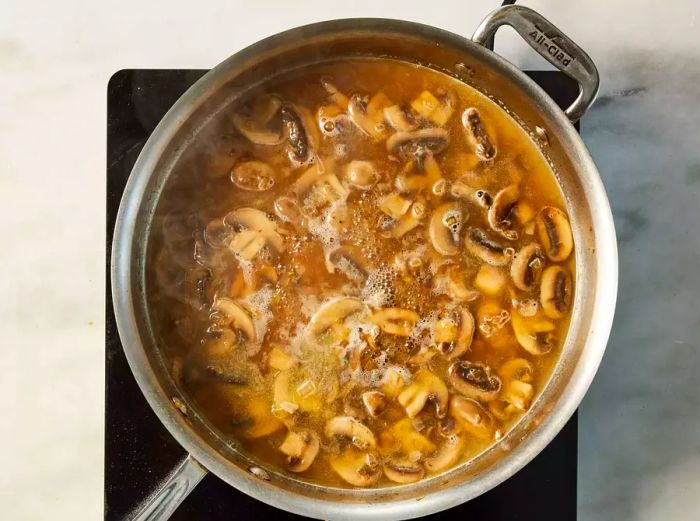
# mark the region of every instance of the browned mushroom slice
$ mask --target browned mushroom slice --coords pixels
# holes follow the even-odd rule
[[[468,140],[473,147],[476,155],[481,159],[486,161],[494,158],[496,154],[496,149],[492,140],[485,129],[479,113],[476,108],[469,108],[464,111],[462,118],[462,122],[467,132],[467,136]]]
[[[542,317],[540,313],[532,317],[522,317],[518,312],[512,313],[512,326],[518,343],[528,352],[535,355],[543,355],[551,351],[554,346],[554,338],[553,333],[556,324]]]
[[[408,132],[412,131],[418,128],[418,123],[410,108],[406,105],[403,104],[399,105],[393,105],[384,109],[384,115],[388,123],[397,131]]]
[[[384,138],[384,124],[376,122],[368,113],[368,102],[366,98],[358,95],[353,95],[350,99],[348,105],[348,113],[356,126],[366,134],[374,139],[378,140]]]
[[[526,291],[530,291],[535,288],[539,281],[544,267],[544,253],[540,245],[536,243],[530,243],[522,248],[515,255],[511,267],[511,275],[514,285],[519,289]]]
[[[435,326],[435,341],[439,350],[446,356],[448,360],[452,360],[461,356],[468,351],[471,345],[475,329],[475,324],[474,317],[465,306],[439,319]]]
[[[403,484],[412,483],[420,480],[424,474],[424,470],[418,463],[405,458],[400,459],[389,459],[384,465],[384,472],[387,478],[394,482]]]
[[[235,166],[231,172],[231,181],[238,187],[244,190],[253,191],[265,191],[273,187],[275,183],[274,170],[267,164],[261,161],[254,160],[240,163]]]
[[[482,363],[465,361],[457,361],[452,364],[448,370],[449,381],[456,390],[465,396],[483,401],[489,401],[496,397],[501,388],[501,381],[499,377],[493,374],[490,368]]]
[[[278,449],[287,456],[287,468],[291,471],[297,473],[306,471],[311,465],[319,452],[320,446],[320,441],[317,435],[309,431],[302,431],[298,432],[290,431]]]
[[[509,240],[516,240],[519,236],[513,228],[515,216],[515,210],[517,206],[520,195],[520,191],[517,185],[509,185],[498,192],[494,198],[493,202],[488,211],[488,222],[492,229],[496,231]]]
[[[312,153],[311,149],[312,145],[311,138],[309,134],[308,125],[305,125],[301,114],[301,109],[293,107],[289,105],[284,105],[280,110],[282,121],[286,129],[286,133],[289,150],[289,155],[290,159],[294,165],[299,166],[308,163],[311,158]]]
[[[465,210],[462,209],[458,203],[452,202],[445,203],[436,208],[431,218],[429,226],[429,235],[432,244],[436,251],[443,255],[449,256],[456,255],[459,251],[461,229],[468,216]]]
[[[470,434],[480,439],[488,440],[493,439],[496,428],[495,422],[492,416],[475,400],[461,396],[452,396],[450,403],[450,415],[455,418],[464,430]]]
[[[390,137],[386,142],[386,146],[388,151],[393,154],[398,153],[407,155],[412,154],[430,152],[433,154],[438,154],[446,148],[449,142],[448,131],[441,128],[425,128],[409,132],[397,132]]]
[[[541,209],[537,216],[536,221],[538,235],[548,257],[553,261],[560,262],[568,258],[573,248],[573,239],[570,224],[568,218],[564,212],[554,207],[548,206]]]
[[[330,460],[330,464],[334,471],[345,481],[354,486],[360,487],[364,487],[372,485],[377,482],[381,474],[382,469],[379,460],[375,454],[371,452],[363,452],[351,447],[347,449],[341,454],[337,456],[331,456]]]
[[[540,297],[544,313],[551,318],[560,318],[564,317],[570,308],[572,296],[572,282],[571,277],[566,269],[560,266],[550,266],[543,272],[540,288]]]
[[[495,266],[502,266],[507,264],[513,256],[513,249],[497,242],[492,239],[482,230],[477,228],[469,229],[466,242],[468,251],[485,262]]]

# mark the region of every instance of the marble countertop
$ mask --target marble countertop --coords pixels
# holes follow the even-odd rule
[[[467,35],[498,2],[483,0],[422,2],[356,0],[344,5],[326,1],[186,2],[179,0],[159,4],[129,0],[106,4],[98,2],[48,2],[11,0],[4,2],[0,19],[0,256],[0,347],[0,443],[4,448],[5,470],[0,477],[0,499],[6,519],[98,519],[102,514],[104,240],[106,85],[111,73],[122,68],[209,68],[245,45],[280,30],[322,19],[356,16],[377,16],[411,19]],[[677,0],[672,3],[649,0],[591,0],[584,2],[534,0],[521,2],[540,11],[587,50],[601,71],[602,87],[599,100],[582,121],[582,134],[599,168],[611,202],[619,238],[620,280],[618,308],[609,346],[599,372],[580,409],[579,518],[585,520],[687,520],[700,512],[700,281],[696,270],[700,262],[700,4],[695,0]],[[500,31],[496,50],[524,69],[549,67],[508,30]]]

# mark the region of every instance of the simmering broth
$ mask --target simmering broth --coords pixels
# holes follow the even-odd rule
[[[275,468],[324,485],[365,487],[414,482],[470,459],[500,438],[523,415],[548,379],[566,334],[573,295],[573,239],[556,178],[535,144],[506,112],[474,89],[430,69],[389,60],[357,59],[315,65],[277,76],[256,87],[209,128],[164,193],[149,243],[149,304],[161,347],[171,363],[174,378],[218,430]]]

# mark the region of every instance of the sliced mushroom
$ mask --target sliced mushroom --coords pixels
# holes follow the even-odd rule
[[[569,256],[573,248],[573,239],[570,224],[567,215],[562,211],[554,207],[548,206],[542,208],[538,214],[536,219],[536,223],[538,235],[547,255],[552,261],[559,262],[566,260]]]
[[[234,166],[231,172],[231,181],[238,187],[244,190],[251,191],[265,191],[273,187],[275,183],[275,177],[274,170],[267,164],[261,161],[253,160],[240,163]]]
[[[479,298],[480,294],[478,291],[467,287],[465,280],[464,273],[458,266],[452,265],[447,267],[444,274],[439,274],[433,278],[433,290],[438,294],[442,294],[446,295],[451,299],[461,302],[470,302]]]
[[[551,351],[554,345],[554,339],[553,332],[555,328],[555,324],[548,320],[542,318],[539,314],[532,317],[523,317],[517,312],[512,314],[512,326],[518,343],[528,352],[535,355],[543,355]]]
[[[488,440],[493,439],[495,431],[495,422],[491,415],[475,400],[461,396],[452,396],[450,403],[450,415],[455,418],[466,432],[480,439]]]
[[[446,356],[448,360],[452,360],[461,356],[468,351],[471,345],[475,329],[475,323],[473,315],[465,306],[452,312],[449,317],[444,317],[436,323],[435,334],[435,339],[438,349]],[[445,330],[438,327],[443,320],[447,320],[445,327],[447,334],[440,336],[437,332]],[[452,333],[451,326],[454,323],[454,333]]]
[[[280,445],[279,450],[287,456],[287,469],[296,473],[305,472],[311,465],[319,452],[320,446],[320,441],[318,437],[315,433],[308,431],[298,431],[300,432],[289,431],[282,444]]]
[[[409,132],[397,132],[390,137],[386,142],[387,149],[391,154],[399,153],[407,155],[419,153],[431,152],[433,154],[438,154],[444,150],[447,146],[449,141],[448,133],[445,129],[439,128],[426,128]]]
[[[357,281],[363,281],[367,279],[371,268],[367,258],[359,247],[354,245],[349,244],[337,247],[329,253],[328,260],[331,264],[333,271],[337,268],[343,272],[350,278]]]
[[[462,122],[467,132],[467,138],[469,142],[474,148],[475,153],[480,159],[485,161],[492,160],[496,154],[496,149],[482,122],[481,117],[477,109],[472,107],[465,110],[462,117]]]
[[[377,482],[381,474],[381,465],[376,455],[350,448],[339,455],[330,457],[330,463],[335,472],[344,480],[354,486],[363,487],[370,486]]]
[[[268,360],[268,364],[271,368],[276,370],[283,371],[287,370],[294,366],[296,362],[295,358],[290,355],[278,347],[274,347],[269,354]]]
[[[439,448],[437,452],[425,460],[424,465],[428,472],[435,473],[439,472],[448,468],[455,464],[459,460],[465,445],[465,441],[464,436],[457,434],[448,437],[444,444]]]
[[[361,160],[352,160],[346,167],[345,172],[345,176],[351,186],[358,188],[361,190],[368,190],[378,182],[379,178],[379,171],[373,162]]]
[[[318,337],[327,331],[333,326],[337,324],[341,324],[350,316],[362,312],[365,308],[364,304],[359,300],[355,298],[345,297],[340,297],[328,301],[321,305],[311,318],[308,324],[306,336],[308,342],[318,343]]]
[[[302,119],[301,110],[285,104],[280,110],[283,124],[285,125],[290,159],[294,165],[298,166],[306,163],[310,161],[312,144],[308,130],[308,125],[305,125]]]
[[[544,253],[540,245],[536,243],[531,243],[521,248],[515,255],[511,267],[511,275],[514,285],[519,289],[526,291],[530,291],[536,287],[540,280],[544,266]]]
[[[498,372],[499,376],[505,381],[516,379],[525,382],[531,382],[533,378],[534,369],[531,363],[525,359],[521,358],[513,358],[504,363],[499,369]]]
[[[235,229],[243,227],[248,233],[244,236],[250,236],[254,234],[279,253],[282,252],[284,246],[282,237],[277,230],[277,224],[268,218],[267,214],[257,209],[251,208],[240,208],[226,215],[224,222]],[[230,246],[233,250],[233,240]]]
[[[227,362],[213,362],[206,365],[206,370],[208,374],[216,380],[223,383],[240,386],[251,386],[258,383],[263,379],[258,366],[251,362],[239,362],[235,363]]]
[[[402,367],[393,366],[386,369],[383,379],[381,387],[385,394],[391,398],[397,397],[400,392],[405,386],[409,376],[408,371]]]
[[[307,226],[307,220],[296,201],[288,196],[281,196],[274,201],[274,209],[275,213],[282,221],[291,223],[300,234],[306,232]]]
[[[377,310],[371,315],[370,320],[375,324],[383,331],[390,334],[400,336],[409,336],[420,317],[415,311],[401,308],[382,308]]]
[[[328,421],[325,426],[325,433],[328,438],[339,436],[349,438],[355,446],[361,449],[374,448],[377,444],[376,439],[372,431],[365,425],[356,419],[350,416],[337,416]]]
[[[560,318],[564,317],[570,308],[572,296],[572,282],[571,277],[566,269],[560,266],[551,266],[546,269],[542,275],[540,290],[540,297],[544,313],[551,318]]]
[[[245,336],[248,341],[253,343],[257,342],[257,337],[256,330],[250,312],[241,305],[231,299],[224,297],[220,297],[215,300],[211,310],[217,315],[220,325],[230,326],[239,331]]]
[[[496,266],[502,266],[507,264],[513,256],[513,249],[495,241],[488,236],[484,231],[478,228],[473,228],[468,231],[466,243],[468,251],[488,264]]]
[[[362,394],[362,401],[368,413],[374,417],[381,415],[388,403],[386,395],[379,391],[367,391]]]
[[[496,397],[501,388],[501,381],[499,377],[493,374],[490,368],[484,364],[478,362],[462,361],[456,361],[448,368],[448,377],[450,382],[455,389],[466,397],[477,399],[483,401],[489,401]]]
[[[515,217],[515,213],[520,195],[520,191],[517,185],[513,184],[501,189],[494,198],[493,202],[488,211],[488,221],[491,228],[507,239],[512,240],[516,240],[518,236],[517,232],[513,229]]]
[[[456,255],[459,251],[461,229],[468,216],[465,210],[462,209],[458,203],[452,202],[442,204],[436,208],[432,215],[429,226],[429,236],[432,244],[436,251],[443,255],[448,256]]]
[[[421,480],[424,474],[424,470],[418,463],[406,458],[400,459],[389,459],[383,466],[386,477],[392,481],[403,484],[412,483]]]
[[[352,95],[348,104],[348,113],[357,127],[366,134],[374,139],[378,140],[384,138],[384,125],[373,120],[367,113],[368,107],[368,102],[366,98],[358,95]]]
[[[419,369],[415,375],[413,382],[406,387],[398,396],[398,402],[405,410],[410,419],[416,417],[423,409],[428,400],[433,400],[436,404],[437,414],[441,417],[446,413],[449,395],[448,390],[444,382],[436,375],[426,369]]]
[[[486,190],[474,188],[462,180],[459,180],[450,186],[450,193],[453,197],[475,203],[484,208],[490,208],[493,203],[493,198]]]
[[[264,96],[254,101],[250,116],[248,117],[238,114],[234,114],[232,118],[235,127],[243,136],[254,144],[271,146],[281,143],[283,136],[279,130],[269,128],[268,125],[272,119],[280,109],[282,102],[280,98],[276,96]]]
[[[387,121],[396,131],[409,132],[417,129],[419,125],[409,106],[402,104],[400,105],[393,105],[384,109],[384,115]]]

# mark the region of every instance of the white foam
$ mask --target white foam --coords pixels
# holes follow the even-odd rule
[[[249,309],[251,313],[258,341],[254,344],[249,344],[248,351],[249,356],[253,356],[259,352],[269,324],[274,317],[269,309],[273,294],[271,287],[264,286],[241,301]]]

